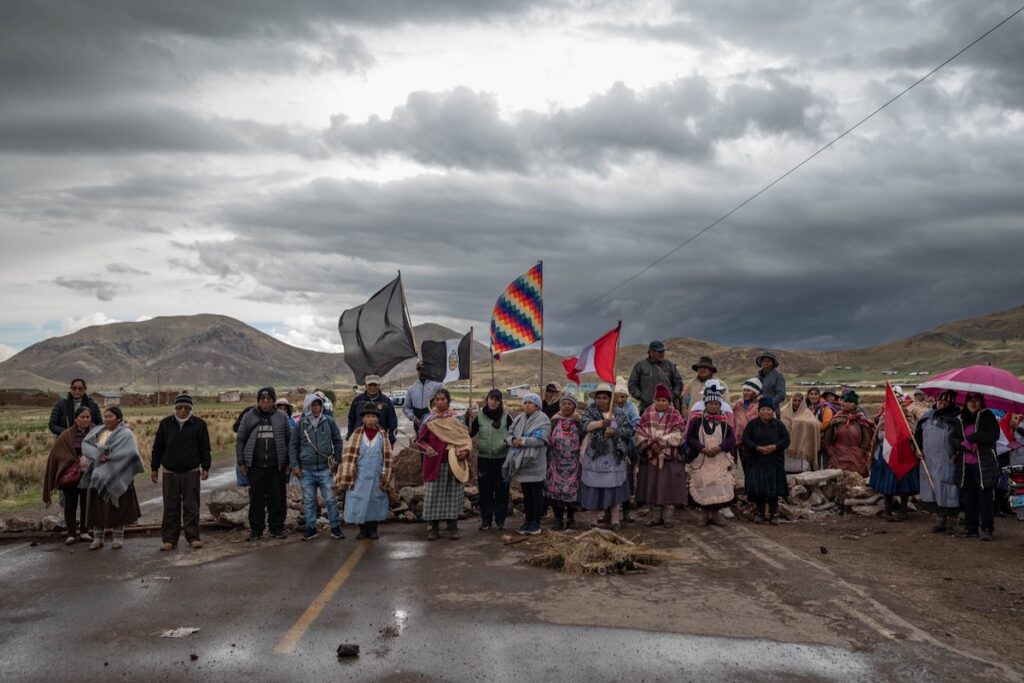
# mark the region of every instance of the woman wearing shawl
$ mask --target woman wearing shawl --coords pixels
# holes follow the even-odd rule
[[[92,414],[89,406],[81,405],[74,413],[72,426],[64,431],[57,439],[50,453],[44,478],[43,500],[48,508],[51,503],[51,492],[58,488],[64,495],[64,511],[67,536],[65,543],[72,546],[77,540],[90,541],[94,539],[87,533],[86,514],[86,492],[79,489],[81,474],[89,462],[83,457],[81,445],[85,437],[92,428]],[[76,537],[76,508],[79,508],[80,530]]]
[[[938,520],[932,531],[936,533],[953,533],[960,507],[960,494],[954,461],[955,455],[952,436],[957,429],[958,410],[955,392],[945,390],[939,396],[933,410],[923,415],[915,428],[915,439],[920,446],[927,467],[932,476],[932,481],[926,477],[921,480],[919,497],[922,505],[936,514]]]
[[[785,464],[787,473],[796,473],[814,470],[816,466],[821,442],[821,434],[820,423],[805,403],[803,395],[798,392],[793,395],[789,404],[782,408],[780,418],[790,434],[790,446],[788,450]]]
[[[920,482],[919,467],[915,467],[898,480],[892,469],[884,459],[883,450],[885,425],[884,406],[877,417],[877,427],[873,441],[875,445],[870,469],[869,487],[876,492],[883,495],[885,503],[884,516],[889,521],[898,522],[909,518],[908,502],[911,495],[917,495],[920,491]],[[895,500],[897,495],[900,499],[898,511]],[[901,406],[907,418],[906,409]]]
[[[758,401],[761,391],[761,382],[759,378],[755,377],[745,381],[742,386],[742,397],[732,405],[734,433],[741,436],[744,432],[748,423],[756,419],[758,415]]]
[[[378,523],[387,519],[389,508],[388,488],[391,477],[393,459],[390,438],[379,429],[379,419],[382,406],[376,402],[364,401],[359,406],[362,425],[351,433],[343,449],[341,463],[336,478],[336,483],[339,489],[346,492],[344,502],[344,521],[349,524],[358,524],[360,529],[357,539],[379,539]]]
[[[640,421],[640,414],[634,402],[630,400],[627,380],[619,375],[614,388],[612,406],[621,409],[626,413],[629,422],[635,431]],[[626,453],[627,467],[627,477],[630,493],[630,500],[624,501],[622,505],[622,522],[625,523],[634,521],[630,514],[630,501],[636,496],[636,481],[639,456],[633,443],[631,440]],[[603,519],[602,522],[608,522],[610,519]]]
[[[548,453],[548,469],[545,487],[545,494],[554,511],[556,520],[552,528],[558,530],[575,528],[575,511],[579,501],[580,475],[580,446],[583,436],[582,422],[577,414],[577,400],[572,394],[564,393],[559,403],[559,412],[551,420],[551,443]]]
[[[441,388],[434,395],[432,412],[425,416],[419,428],[417,443],[424,455],[422,469],[425,492],[424,497],[423,519],[429,523],[428,540],[436,540],[439,536],[440,521],[445,520],[450,540],[459,539],[457,520],[464,507],[464,491],[463,482],[456,478],[449,465],[448,451],[453,451],[456,459],[461,462],[467,460],[473,447],[467,427],[450,408],[450,394],[447,389]]]
[[[112,529],[113,550],[123,547],[124,527],[139,520],[141,513],[133,481],[134,476],[145,470],[135,436],[123,419],[123,414],[118,406],[106,408],[103,414],[103,425],[93,428],[82,441],[82,453],[89,463],[80,480],[79,488],[87,490],[86,515],[93,537],[89,550],[102,548],[106,529]]]
[[[807,407],[819,422],[820,431],[824,432],[833,415],[837,412],[838,406],[834,404],[835,393],[829,390],[823,392],[817,387],[812,387],[808,389],[805,403]],[[825,400],[829,396],[833,397],[833,400]]]
[[[706,389],[703,398],[703,411],[699,418],[690,421],[686,435],[689,484],[689,493],[701,509],[700,527],[719,523],[718,516],[720,510],[730,505],[735,497],[735,479],[733,473],[735,462],[732,455],[736,447],[736,438],[727,418],[722,412],[723,397],[712,389]]]
[[[994,529],[994,491],[1001,474],[996,455],[996,445],[1001,431],[998,421],[992,411],[985,407],[984,397],[978,393],[971,392],[966,395],[964,404],[957,421],[957,427],[952,436],[953,446],[956,453],[957,478],[960,489],[960,499],[964,514],[964,529],[956,535],[963,538],[980,537],[984,541],[992,541]]]
[[[626,456],[632,445],[633,427],[626,412],[621,408],[612,406],[612,386],[602,382],[591,395],[593,401],[586,409],[582,417],[584,428],[584,440],[581,446],[581,458],[582,466],[580,502],[582,507],[589,511],[590,527],[597,527],[597,511],[608,510],[612,529],[621,529],[620,504],[629,500],[628,467]]]
[[[673,514],[675,505],[685,505],[687,501],[687,490],[685,466],[683,462],[682,447],[686,430],[682,415],[671,403],[671,393],[667,386],[659,383],[655,388],[652,405],[644,411],[633,440],[640,455],[639,471],[636,492],[638,504],[647,504],[651,507],[647,526],[664,525],[667,529],[673,526]]]
[[[785,472],[785,452],[790,443],[789,435],[783,423],[775,417],[774,402],[769,396],[759,399],[758,418],[747,425],[742,438],[742,445],[746,458],[745,472],[746,476],[745,488],[748,498],[757,505],[756,523],[763,524],[766,520],[773,525],[778,525],[778,499],[788,495],[788,485]]]
[[[869,449],[874,426],[866,416],[860,411],[858,394],[850,389],[843,397],[843,408],[831,420],[822,438],[822,442],[828,454],[828,467],[857,473],[864,477],[868,476]]]
[[[524,511],[525,521],[517,533],[535,535],[541,533],[540,521],[544,513],[544,483],[547,472],[547,452],[551,428],[550,418],[542,411],[542,401],[539,395],[529,392],[522,399],[523,411],[514,418],[505,441],[509,449],[503,467],[503,475],[507,481],[518,480],[524,496]]]

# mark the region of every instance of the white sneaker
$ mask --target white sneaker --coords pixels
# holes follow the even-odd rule
[[[76,537],[74,536],[68,536],[65,541],[65,545],[69,545],[68,546],[72,545],[76,543]]]
[[[722,517],[727,519],[731,519],[735,518],[735,515],[731,509],[727,507],[726,508],[722,508],[719,512]]]

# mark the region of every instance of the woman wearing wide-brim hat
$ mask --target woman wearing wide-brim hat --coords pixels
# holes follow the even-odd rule
[[[762,385],[761,396],[772,400],[777,417],[786,398],[786,383],[784,375],[778,370],[779,361],[775,353],[765,350],[756,357],[755,364],[759,369],[758,376]]]
[[[726,384],[716,377],[718,369],[710,356],[702,356],[690,367],[697,375],[686,384],[684,391],[681,397],[682,403],[681,413],[684,419],[688,421],[690,412],[702,400],[707,381],[713,378],[717,380],[720,392],[727,405],[729,396]]]
[[[428,540],[436,540],[439,536],[440,521],[445,520],[450,539],[455,540],[459,538],[457,521],[464,507],[464,483],[469,477],[468,459],[472,449],[472,442],[465,424],[450,407],[450,393],[442,387],[434,395],[432,412],[425,416],[418,432],[417,444],[424,454],[422,469],[424,485],[423,519],[429,523]]]
[[[875,426],[859,409],[859,396],[854,390],[848,390],[843,397],[842,410],[834,415],[822,437],[822,446],[827,450],[829,467],[857,473],[866,478],[869,473],[868,469],[870,444]]]
[[[628,463],[626,456],[633,437],[634,428],[625,411],[612,405],[613,386],[602,382],[590,396],[592,401],[583,412],[584,440],[581,446],[581,506],[589,511],[590,526],[597,527],[597,511],[609,510],[611,526],[614,530],[621,528],[621,504],[629,500]]]
[[[360,529],[357,540],[365,538],[378,539],[378,523],[386,521],[389,510],[389,498],[388,491],[391,477],[393,458],[390,441],[386,433],[380,430],[379,420],[382,408],[381,404],[365,400],[359,407],[362,425],[351,432],[343,449],[341,463],[335,480],[339,490],[346,491],[344,509],[344,521],[349,524],[358,524]]]

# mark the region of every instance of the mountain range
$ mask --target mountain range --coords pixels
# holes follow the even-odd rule
[[[85,377],[93,389],[122,389],[130,391],[150,391],[157,388],[194,388],[206,391],[263,386],[351,385],[354,379],[341,354],[317,352],[293,347],[240,321],[221,315],[204,314],[189,316],[160,317],[145,321],[88,327],[71,334],[38,342],[0,364],[0,388],[65,389],[72,377]],[[777,350],[781,369],[792,379],[829,383],[919,377],[962,365],[990,363],[1019,374],[1024,373],[1024,306],[984,316],[946,324],[898,341],[866,348],[834,351]],[[757,372],[753,362],[759,348],[726,346],[692,338],[664,339],[669,357],[677,363],[685,379],[693,374],[689,366],[701,356],[711,356],[727,383],[739,382]],[[493,367],[495,385],[538,384],[540,377],[540,350],[528,349],[505,354]],[[487,345],[474,341],[474,380],[478,386],[491,386],[491,367]],[[626,376],[635,362],[646,355],[645,344],[624,345],[618,352],[617,374]],[[413,327],[417,341],[456,338],[460,333],[429,322]],[[560,354],[544,352],[544,380],[564,381]],[[399,365],[389,375],[399,386],[414,375],[414,360]]]

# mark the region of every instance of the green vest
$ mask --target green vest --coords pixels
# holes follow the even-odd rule
[[[507,414],[504,410],[499,420],[499,428],[494,428],[492,421],[481,413],[478,417],[479,428],[477,445],[479,457],[494,459],[505,459],[507,449],[504,440],[508,433],[507,426]]]

